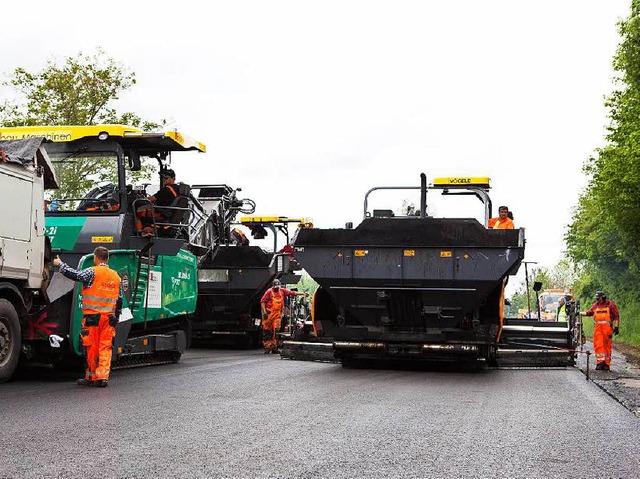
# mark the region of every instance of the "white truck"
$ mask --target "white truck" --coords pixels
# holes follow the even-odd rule
[[[28,314],[35,304],[45,302],[51,256],[51,246],[45,233],[44,198],[45,189],[58,187],[53,167],[42,145],[44,137],[0,141],[0,383],[8,380],[16,369],[21,352],[22,336],[29,320]]]

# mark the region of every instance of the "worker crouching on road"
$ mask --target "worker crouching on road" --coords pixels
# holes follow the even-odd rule
[[[68,278],[82,283],[82,308],[83,316],[81,334],[82,345],[86,350],[86,357],[87,365],[85,378],[77,381],[79,385],[104,387],[108,385],[112,357],[113,339],[115,335],[115,329],[122,304],[122,298],[120,292],[121,280],[118,273],[108,267],[109,251],[104,247],[96,247],[93,253],[94,259],[94,266],[79,271],[70,267],[57,256],[53,261],[54,266],[59,266],[61,274]]]
[[[579,314],[594,317],[594,324],[593,345],[597,363],[596,370],[610,371],[612,348],[612,336],[619,334],[619,312],[615,303],[607,298],[604,292],[598,291],[596,294],[596,301],[588,311],[582,312]]]
[[[261,300],[262,322],[262,337],[265,354],[274,353],[278,352],[277,332],[279,331],[281,326],[282,314],[284,307],[285,297],[290,296],[308,296],[308,293],[298,292],[282,288],[279,280],[275,279],[272,286],[264,294]]]
[[[488,224],[488,229],[514,229],[513,215],[512,214],[507,206],[499,206],[499,216],[494,218],[489,219]]]

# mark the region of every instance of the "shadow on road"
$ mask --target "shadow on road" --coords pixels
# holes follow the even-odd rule
[[[47,383],[48,382],[53,383],[74,381],[83,376],[83,367],[71,366],[36,365],[20,366],[11,380],[13,382],[30,382],[35,381]]]

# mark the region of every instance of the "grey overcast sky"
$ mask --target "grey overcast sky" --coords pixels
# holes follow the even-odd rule
[[[418,185],[420,171],[429,177],[479,175],[491,177],[493,205],[506,204],[514,211],[517,226],[526,227],[527,259],[550,267],[562,257],[564,231],[585,181],[581,165],[603,142],[608,117],[602,101],[613,87],[611,62],[619,40],[616,22],[628,14],[630,0],[541,0],[529,2],[509,0],[367,1],[171,1],[33,1],[4,3],[0,71],[7,75],[17,66],[35,70],[45,66],[46,60],[95,51],[98,46],[137,73],[138,84],[115,105],[150,119],[168,118],[171,126],[207,144],[207,155],[186,154],[173,159],[180,180],[190,183],[229,183],[257,202],[259,214],[311,216],[318,227],[337,227],[361,220],[363,195],[370,187],[382,185]],[[405,196],[383,199],[390,208],[397,209]],[[469,216],[475,216],[480,206],[471,203]]]

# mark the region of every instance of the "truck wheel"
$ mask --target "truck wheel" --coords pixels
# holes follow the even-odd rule
[[[21,345],[21,330],[18,315],[13,305],[7,299],[0,299],[0,383],[4,382],[10,379],[16,369],[20,353]]]

